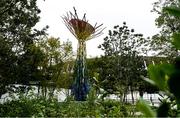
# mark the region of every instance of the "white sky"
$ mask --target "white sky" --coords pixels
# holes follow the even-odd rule
[[[114,29],[113,28],[113,26],[118,25],[122,26],[122,22],[126,21],[127,25],[130,28],[134,28],[136,33],[140,33],[144,34],[145,37],[152,36],[152,35],[157,33],[159,31],[158,30],[155,25],[155,18],[158,16],[154,13],[150,12],[153,8],[152,3],[153,3],[158,0],[45,0],[45,2],[42,0],[38,0],[38,5],[41,10],[41,12],[40,16],[41,16],[40,22],[36,25],[36,28],[42,28],[47,25],[49,25],[49,31],[48,29],[49,36],[58,37],[65,42],[68,38],[73,44],[73,50],[76,51],[77,45],[77,41],[74,37],[69,31],[63,23],[61,17],[69,11],[75,12],[73,11],[73,7],[74,5],[76,9],[80,19],[81,18],[82,18],[84,13],[86,13],[86,17],[89,21],[89,23],[93,25],[97,22],[99,24],[103,23],[106,28],[103,35],[97,38],[88,41],[87,44],[87,53],[88,57],[95,56],[99,56],[97,55],[103,54],[101,50],[96,47],[103,42],[103,38],[108,35],[108,30]]]

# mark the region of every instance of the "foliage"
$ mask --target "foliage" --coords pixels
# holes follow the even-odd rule
[[[57,110],[60,109],[60,105],[58,103],[56,99],[47,100],[44,98],[32,98],[22,97],[19,100],[15,100],[7,102],[3,104],[0,104],[0,109],[1,111],[0,116],[7,117],[9,116],[14,117],[33,117],[31,116],[38,117],[50,117],[48,116],[54,117],[58,115]]]
[[[44,77],[42,81],[49,81],[54,83],[58,83],[58,86],[62,88],[65,87],[69,86],[69,85],[69,83],[65,83],[62,81],[61,80],[65,79],[63,78],[67,79],[69,78],[68,74],[70,74],[69,70],[71,65],[70,66],[70,61],[72,61],[73,57],[72,45],[70,41],[62,42],[61,42],[59,38],[49,37],[51,38],[46,38],[41,40],[36,44],[39,49],[43,52],[44,56],[44,57],[41,61],[39,65],[40,70],[43,72],[43,77]],[[68,82],[67,80],[66,82]]]
[[[30,1],[28,0],[2,0],[0,3],[0,15],[1,19],[0,24],[0,80],[0,96],[5,93],[9,90],[13,90],[11,85],[18,84],[28,85],[34,83],[39,84],[46,87],[51,86],[53,92],[54,87],[59,86],[57,87],[62,87],[69,88],[71,81],[67,81],[67,79],[71,78],[71,74],[69,70],[69,62],[72,61],[73,54],[72,49],[72,45],[70,41],[60,42],[59,38],[55,38],[53,37],[47,38],[45,32],[48,27],[43,28],[45,29],[38,30],[33,27],[38,23],[40,18],[39,15],[40,11],[36,4],[37,0]],[[57,83],[57,85],[50,85],[47,83]],[[25,92],[26,87],[24,87]]]
[[[0,51],[0,62],[1,66],[0,71],[0,90],[1,88],[0,96],[6,92],[7,90],[7,86],[11,84],[17,83],[22,84],[29,84],[29,81],[37,78],[34,78],[34,74],[38,74],[39,72],[35,63],[39,63],[35,61],[39,55],[33,51],[31,49],[32,44],[33,46],[35,40],[38,40],[41,36],[45,35],[46,28],[39,30],[33,28],[39,20],[39,15],[40,11],[37,6],[36,3],[37,0],[30,1],[28,0],[1,0],[0,3],[0,18],[1,16],[0,25],[0,44],[1,42]]]
[[[0,68],[1,66],[0,71],[0,96],[8,91],[7,90],[6,88],[5,90],[6,85],[12,81],[13,80],[8,79],[10,78],[13,78],[14,74],[14,72],[16,69],[16,64],[14,63],[17,59],[17,58],[10,48],[8,47],[10,47],[8,43],[0,36]]]
[[[141,112],[142,110],[142,112],[145,116],[146,117],[155,117],[155,113],[154,112],[150,107],[151,106],[148,106],[146,102],[142,100],[140,100],[137,104],[137,110],[138,108]]]
[[[154,6],[152,11],[158,14],[158,16],[155,21],[157,27],[160,28],[160,32],[152,37],[151,46],[152,50],[159,52],[158,55],[168,56],[171,59],[179,54],[178,50],[172,45],[171,44],[171,36],[173,33],[177,33],[180,32],[180,17],[178,17],[178,10],[175,8],[179,6],[179,0],[158,0],[158,2],[156,2],[155,1]],[[174,13],[174,16],[173,16],[168,13],[166,9],[170,10],[169,11],[170,13]],[[173,6],[169,8],[168,7],[168,6]],[[163,8],[167,8],[165,9]]]
[[[120,102],[111,100],[99,101],[98,99],[94,99],[93,94],[92,96],[93,91],[92,90],[90,94],[91,97],[87,99],[88,100],[83,102],[69,101],[59,102],[55,99],[54,98],[49,100],[43,97],[37,97],[37,96],[32,94],[32,95],[27,96],[21,95],[22,96],[18,99],[6,102],[2,104],[0,104],[0,117],[126,117],[130,117],[129,110],[128,110],[131,105],[122,105]]]
[[[71,72],[70,67],[73,65],[69,63],[72,62],[73,53],[72,50],[72,45],[70,41],[63,42],[58,38],[51,37],[49,38],[44,38],[37,41],[32,45],[31,46],[29,49],[33,54],[36,54],[35,61],[31,61],[27,63],[32,63],[36,68],[32,71],[35,71],[29,80],[31,80],[31,83],[36,83],[34,84],[38,85],[38,91],[42,93],[45,97],[49,92],[49,96],[53,96],[54,91],[56,87],[59,88],[69,88],[72,82]]]
[[[157,66],[151,65],[147,68],[151,71],[149,71],[149,75],[152,81],[154,81],[155,85],[159,87],[157,88],[161,88],[159,89],[165,91],[169,88],[166,86],[167,82],[168,79],[167,74],[168,76],[172,74],[174,67],[172,65],[168,64],[162,64],[158,65],[155,65]]]
[[[179,81],[180,73],[180,66],[179,68],[180,62],[180,57],[177,56],[175,59],[173,64],[165,64],[153,66],[150,66],[148,70],[149,72],[150,78],[153,82],[155,84],[163,91],[168,98],[163,100],[161,104],[157,110],[157,117],[166,117],[170,116],[175,117],[179,117],[180,113],[180,88],[179,84],[180,80]],[[173,8],[175,7],[167,7],[163,8],[169,13],[176,16],[180,15],[180,9],[179,7]],[[173,40],[172,43],[176,49],[180,49],[179,44],[175,44],[178,43],[179,43],[179,35],[175,31],[174,34],[172,36]],[[148,115],[147,112],[144,112],[146,110],[142,109],[138,109],[140,110],[145,113],[146,117]],[[139,104],[140,108],[144,107],[142,106],[147,106],[145,103],[143,104]],[[152,110],[150,109],[146,111],[150,112]]]
[[[99,61],[99,79],[101,87],[107,91],[109,93],[118,93],[122,94],[119,96],[123,96],[129,89],[129,86],[131,92],[136,89],[137,90],[140,85],[139,84],[141,80],[139,75],[145,75],[145,68],[144,66],[143,57],[138,55],[141,53],[142,54],[143,49],[143,45],[147,44],[145,39],[144,39],[142,34],[138,34],[134,33],[134,29],[129,29],[125,22],[124,22],[122,27],[118,26],[114,26],[114,27],[113,31],[109,30],[109,36],[105,37],[104,40],[103,44],[102,44],[98,47],[103,50],[104,54]]]

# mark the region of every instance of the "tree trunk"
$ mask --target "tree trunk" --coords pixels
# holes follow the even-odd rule
[[[134,99],[132,86],[130,86],[131,95],[132,99],[132,103],[134,104]]]

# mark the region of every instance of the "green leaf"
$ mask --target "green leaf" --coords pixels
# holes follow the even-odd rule
[[[170,109],[170,104],[165,101],[164,102],[163,101],[157,110],[157,117],[168,117],[168,113]]]
[[[152,85],[156,85],[154,81],[141,75],[140,78],[141,78],[145,81],[151,84]]]
[[[162,64],[158,65],[154,66],[155,65],[150,65],[148,68],[148,72],[151,80],[153,80],[155,84],[159,89],[163,90],[167,90],[167,80],[169,76],[170,75],[172,74],[174,70],[174,66],[170,64]]]
[[[165,6],[164,11],[166,11],[170,14],[176,16],[178,16],[179,18],[180,14],[180,8],[174,7],[166,7]]]
[[[143,113],[145,117],[154,117],[157,115],[155,113],[145,101],[141,99],[142,100],[138,101],[137,106],[136,104],[137,109]]]
[[[173,37],[172,43],[175,47],[176,48],[179,50],[180,48],[180,33],[174,33],[172,39]]]
[[[174,72],[174,65],[170,64],[161,64],[160,63],[159,68],[163,70],[166,74],[167,75],[169,76],[170,75]]]
[[[178,99],[180,99],[180,94],[179,90],[180,92],[180,87],[179,82],[180,84],[180,77],[179,79],[180,75],[180,71],[176,70],[176,72],[175,72],[171,75],[169,81],[168,79],[169,91],[174,94],[174,96]]]

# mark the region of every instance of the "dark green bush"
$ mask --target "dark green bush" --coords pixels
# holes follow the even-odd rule
[[[0,117],[128,117],[129,113],[128,114],[127,106],[121,106],[123,105],[119,103],[121,102],[111,100],[99,101],[94,102],[94,103],[86,101],[82,102],[73,101],[59,102],[55,99],[46,99],[42,97],[31,97],[33,98],[26,97],[22,97],[18,100],[14,100],[6,102],[2,104],[0,104]],[[96,106],[89,107],[92,104]]]

